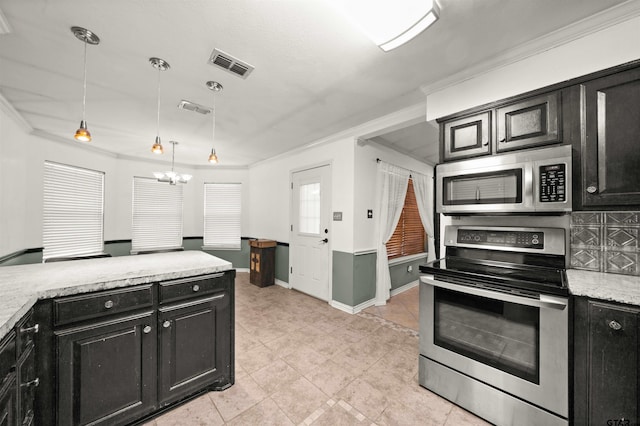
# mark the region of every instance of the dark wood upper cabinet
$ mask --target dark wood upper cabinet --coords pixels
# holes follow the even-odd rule
[[[581,161],[582,181],[574,184],[581,185],[579,189],[582,202],[578,208],[621,208],[640,205],[640,68],[634,68],[588,81],[581,85],[581,93],[584,103],[582,120],[584,132],[581,142]]]
[[[561,93],[557,91],[545,95],[523,100],[497,108],[496,113],[496,153],[562,142],[561,99]]]
[[[491,154],[491,111],[485,111],[467,116],[444,121],[440,124],[441,128],[441,146],[442,160],[446,161]]]

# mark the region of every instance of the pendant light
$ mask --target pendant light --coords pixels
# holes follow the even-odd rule
[[[168,141],[173,146],[172,151],[172,156],[171,171],[163,172],[155,172],[153,173],[156,178],[159,182],[167,182],[172,185],[176,185],[178,183],[187,183],[192,177],[192,175],[186,174],[179,174],[174,171],[175,150],[175,146],[178,145],[178,141]]]
[[[91,142],[91,135],[87,127],[85,118],[86,100],[86,73],[87,69],[86,65],[87,49],[87,44],[95,45],[99,44],[100,40],[96,34],[82,27],[72,26],[71,30],[75,37],[84,43],[83,88],[82,115],[82,119],[80,123],[80,127],[76,130],[74,137],[77,141],[87,142]]]
[[[156,57],[152,57],[148,59],[152,66],[158,70],[157,100],[157,134],[153,145],[151,151],[155,154],[162,154],[164,151],[161,141],[160,134],[160,72],[169,69],[170,65],[162,59]]]
[[[215,93],[219,92],[223,90],[223,86],[220,83],[213,81],[206,82],[207,88],[214,92],[214,97],[212,112],[212,144],[215,145],[215,134],[216,116],[215,97]],[[212,147],[211,152],[209,156],[208,161],[213,164],[218,164],[218,158],[216,154],[215,147]]]

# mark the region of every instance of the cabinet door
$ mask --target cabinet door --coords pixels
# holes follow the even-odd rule
[[[491,149],[491,112],[487,111],[469,116],[446,121],[441,123],[442,157],[443,161],[452,160],[489,154]]]
[[[638,312],[613,305],[590,302],[589,306],[590,330],[590,346],[589,351],[591,355],[588,374],[589,378],[589,424],[597,425],[616,424],[637,424],[639,411],[638,376]],[[627,420],[631,423],[615,422],[622,419]]]
[[[520,101],[497,109],[497,152],[501,152],[561,142],[560,99],[560,92],[555,92],[550,94]]]
[[[582,87],[585,107],[584,114],[585,137],[582,142],[582,168],[583,180],[582,184],[583,206],[623,206],[640,204],[640,150],[638,144],[638,135],[640,135],[640,67],[586,82]]]
[[[159,399],[162,406],[217,382],[215,387],[221,387],[231,382],[231,345],[230,300],[229,293],[225,291],[206,298],[171,306],[161,308],[158,319],[160,328],[159,349]]]
[[[0,383],[0,426],[14,426],[16,423],[15,417],[16,407],[16,396],[15,377],[11,375],[4,383]]]
[[[156,317],[152,311],[113,320],[55,332],[57,344],[58,374],[58,425],[115,424],[122,424],[146,414],[155,408],[156,392],[156,352],[157,348]]]
[[[36,375],[35,360],[35,347],[31,343],[24,351],[18,362],[16,370],[17,374],[18,392],[17,414],[19,419],[19,424],[23,426],[28,426],[34,423],[35,412],[34,411],[35,393],[39,383],[39,379]]]

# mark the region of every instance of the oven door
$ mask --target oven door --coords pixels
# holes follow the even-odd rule
[[[420,288],[420,353],[428,358],[474,379],[566,418],[568,417],[568,298],[542,295],[537,299],[470,286],[435,280],[432,276],[422,276]]]

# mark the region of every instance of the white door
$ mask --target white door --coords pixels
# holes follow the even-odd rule
[[[329,165],[326,165],[292,173],[291,191],[292,217],[290,248],[290,265],[289,284],[295,289],[320,299],[328,301],[330,297],[329,286],[329,252],[331,235],[329,228],[331,211],[330,206],[331,170]]]

